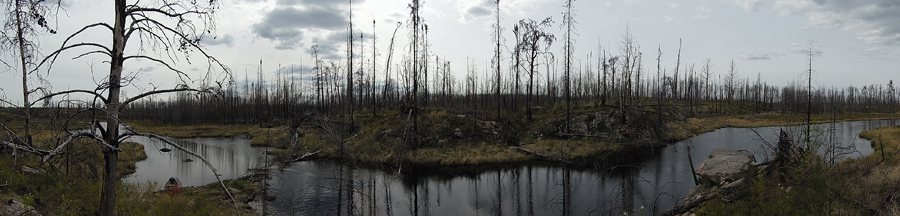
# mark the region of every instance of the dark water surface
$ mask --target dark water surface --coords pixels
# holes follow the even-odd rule
[[[760,163],[768,158],[765,142],[776,143],[779,127],[762,127],[753,130],[740,128],[723,128],[662,148],[655,149],[651,157],[637,164],[622,166],[612,169],[578,170],[548,165],[526,165],[492,169],[462,176],[429,176],[417,177],[408,170],[401,174],[391,171],[350,166],[331,161],[310,161],[294,163],[275,173],[269,183],[269,194],[277,198],[272,201],[256,204],[280,215],[335,215],[339,213],[357,215],[596,215],[621,214],[626,211],[634,211],[648,215],[670,209],[694,187],[688,148],[696,169],[716,147],[750,151]],[[249,147],[249,139],[188,139],[195,149],[210,160],[224,173],[223,178],[234,178],[261,164],[261,149]],[[197,161],[183,162],[187,157],[178,153],[159,153],[150,145],[147,152],[151,159],[138,163],[137,173],[128,182],[165,181],[169,175],[179,177],[186,185],[200,185],[215,182],[210,172]],[[870,142],[857,137],[859,132],[885,126],[898,125],[898,120],[847,122],[817,126],[813,131],[835,131],[834,136],[822,136],[823,139],[840,146],[853,145],[841,154],[825,152],[838,158],[857,157],[873,152]],[[788,127],[787,131],[800,131],[795,127]]]

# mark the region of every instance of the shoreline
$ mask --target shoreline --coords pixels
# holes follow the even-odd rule
[[[566,161],[571,163],[555,163],[573,167],[584,166],[602,167],[620,165],[609,161],[624,161],[625,156],[609,158],[610,155],[626,155],[620,153],[635,153],[647,148],[664,147],[700,134],[727,127],[744,128],[799,125],[798,119],[805,119],[804,115],[758,114],[756,115],[720,116],[689,119],[685,122],[670,123],[670,133],[665,140],[657,140],[650,144],[616,143],[610,144],[603,141],[583,137],[566,139],[540,138],[515,146],[486,142],[469,142],[452,144],[445,146],[428,146],[405,152],[403,161],[405,166],[418,167],[427,169],[450,168],[476,169],[480,166],[490,166],[500,164],[545,162],[550,161]],[[321,150],[317,158],[337,159],[340,155],[336,146],[326,144],[315,134],[315,129],[307,128],[298,128],[299,133],[305,134],[304,141],[292,150],[275,142],[288,136],[283,128],[260,128],[255,125],[203,125],[181,126],[157,126],[138,121],[133,126],[139,130],[176,138],[217,137],[250,137],[252,146],[264,146],[275,147],[272,151],[277,156],[285,158]],[[376,143],[382,145],[382,149],[373,148],[367,143],[362,143],[361,132],[347,139],[348,154],[354,163],[371,165],[375,167],[393,166],[398,159],[388,148],[397,148],[395,143]],[[859,114],[835,116],[837,122],[900,119],[897,114]],[[829,122],[820,115],[815,115],[813,124]],[[551,158],[547,158],[517,150],[517,148],[529,150]]]

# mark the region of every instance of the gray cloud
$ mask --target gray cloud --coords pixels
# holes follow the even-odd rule
[[[342,28],[348,23],[348,19],[344,15],[342,10],[315,7],[300,9],[292,7],[284,7],[271,10],[266,14],[261,22],[253,25],[252,29],[258,36],[279,42],[275,49],[294,49],[303,37],[303,29],[309,29],[337,30]]]
[[[294,2],[298,1],[303,3],[303,5],[308,6],[325,7],[330,8],[334,8],[340,6],[344,6],[351,2],[349,2],[345,0],[278,0],[281,1],[292,1]],[[365,0],[355,0],[351,3],[357,4],[365,2]]]
[[[752,52],[750,53],[746,53],[739,55],[739,59],[740,58],[744,60],[753,61],[769,60],[773,57],[768,53],[760,52]]]
[[[491,15],[495,9],[496,5],[494,0],[481,0],[479,4],[464,6],[461,11],[464,23],[465,22],[483,17],[487,17]]]
[[[228,47],[232,47],[233,45],[233,40],[234,40],[232,36],[228,34],[225,35],[220,37],[213,37],[207,36],[203,38],[202,38],[201,42],[204,44],[212,46],[220,45],[224,45]]]
[[[734,5],[738,6],[742,8],[747,11],[759,11],[763,6],[763,1],[761,0],[734,0]]]
[[[313,38],[312,42],[318,46],[319,57],[326,61],[331,60],[331,61],[340,60],[346,53],[346,47],[348,31],[334,31],[322,36]],[[363,32],[363,42],[371,42],[372,34],[367,32]],[[354,32],[355,42],[359,42],[359,32]],[[306,53],[313,54],[313,50],[308,49]]]
[[[276,5],[281,6],[292,6],[300,4],[303,1],[301,0],[277,0],[276,3]]]
[[[866,47],[862,49],[864,54],[876,57],[883,55],[889,55],[893,49],[900,45],[900,1],[890,0],[857,1],[835,0],[806,0],[798,1],[776,0],[773,10],[782,16],[791,15],[802,15],[807,16],[806,26],[814,28],[831,29],[839,29],[853,33]]]
[[[809,49],[808,44],[794,43],[792,43],[792,47],[791,45],[790,51],[797,54],[801,54],[805,55],[808,53]],[[814,44],[813,43],[812,51],[815,57],[816,56],[822,56],[824,53],[819,47]]]

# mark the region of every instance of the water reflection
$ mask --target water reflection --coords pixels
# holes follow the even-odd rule
[[[198,186],[216,182],[216,178],[208,167],[204,165],[202,161],[182,151],[169,147],[161,142],[155,141],[142,137],[132,137],[129,141],[143,144],[148,158],[136,164],[137,172],[122,180],[129,183],[139,183],[156,182],[161,184],[171,177],[177,177],[184,186]],[[248,169],[256,167],[264,162],[262,158],[262,149],[249,146],[250,140],[241,138],[190,138],[186,139],[170,139],[179,145],[204,157],[216,168],[222,179],[236,178],[248,173]],[[163,152],[158,149],[170,148],[171,152]]]
[[[280,215],[551,215],[606,215],[634,211],[646,215],[658,213],[672,207],[694,187],[693,171],[716,148],[746,150],[754,154],[759,163],[768,157],[764,142],[775,143],[779,127],[765,127],[754,130],[726,128],[699,135],[683,142],[654,150],[652,156],[641,163],[600,170],[575,170],[557,166],[537,165],[501,168],[464,176],[418,176],[407,169],[403,175],[381,170],[344,166],[332,161],[312,161],[293,163],[280,172],[274,172],[269,193],[277,199],[265,204],[267,209]],[[179,177],[184,185],[195,186],[215,182],[215,177],[200,161],[186,162],[187,159],[197,159],[177,150],[166,153],[157,150],[166,147],[161,143],[137,137],[130,140],[145,145],[149,159],[137,163],[137,173],[124,180],[131,183],[162,182],[171,177]],[[248,139],[214,138],[175,139],[179,144],[207,158],[222,175],[222,179],[235,178],[262,164],[262,149],[250,147]],[[849,157],[859,157],[873,152],[869,142],[858,138],[858,132],[900,123],[895,120],[885,121],[862,121],[820,125],[819,131],[835,131],[834,136],[821,137],[835,144],[855,144]]]
[[[760,162],[768,157],[764,142],[776,142],[778,127],[765,127],[755,129],[723,128],[679,143],[655,150],[653,157],[639,164],[601,170],[577,170],[553,166],[533,165],[492,170],[470,176],[442,177],[411,177],[415,173],[408,173],[403,176],[380,170],[342,166],[336,162],[326,161],[301,162],[292,164],[271,181],[272,188],[270,193],[277,194],[278,199],[269,203],[269,210],[280,215],[334,215],[338,214],[365,215],[607,215],[633,211],[647,215],[660,212],[672,207],[690,191],[695,185],[691,170],[699,166],[715,148],[727,148],[750,151]],[[873,151],[868,141],[858,138],[859,131],[899,124],[893,121],[847,122],[821,126],[819,130],[836,130],[835,136],[824,137],[840,144],[854,143],[856,148],[845,157],[857,157],[869,154]]]

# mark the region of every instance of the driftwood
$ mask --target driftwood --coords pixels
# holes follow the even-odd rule
[[[672,216],[684,213],[696,207],[705,202],[713,199],[717,197],[722,193],[726,193],[746,184],[750,180],[746,180],[746,178],[741,179],[725,185],[719,188],[716,188],[705,194],[698,195],[694,194],[689,195],[684,202],[658,215],[661,216]],[[691,199],[695,197],[697,199]]]
[[[535,151],[530,150],[520,147],[515,147],[515,149],[522,152],[540,157],[550,161],[557,162],[559,162],[567,164],[574,164],[572,162],[557,158],[547,155],[539,153]]]
[[[684,202],[670,209],[658,215],[662,216],[672,216],[684,213],[698,206],[706,201],[710,200],[716,197],[718,193],[713,193],[708,195],[697,198],[699,199],[692,200],[688,202]]]
[[[291,162],[295,162],[307,160],[312,159],[310,158],[314,157],[319,154],[322,150],[317,150],[319,151],[311,152],[307,153],[303,155],[291,160]]]
[[[557,133],[558,136],[571,137],[604,137],[606,136],[598,135],[580,134],[560,133]]]

